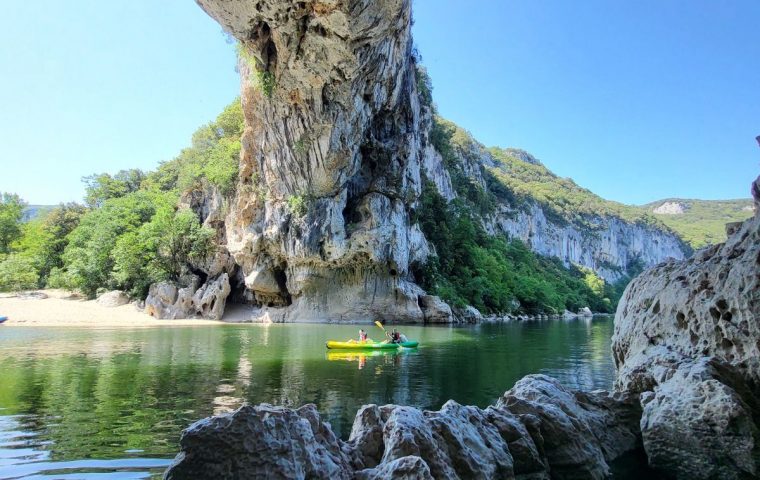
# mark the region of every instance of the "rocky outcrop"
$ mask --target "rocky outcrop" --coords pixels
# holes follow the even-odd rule
[[[425,151],[429,117],[421,109],[417,98],[410,28],[410,3],[406,0],[346,2],[333,1],[294,3],[245,0],[230,2],[199,0],[199,5],[241,43],[242,99],[246,121],[236,197],[232,201],[225,222],[226,246],[239,267],[242,283],[259,305],[282,309],[271,316],[282,321],[317,321],[389,319],[418,322],[425,320],[417,298],[424,292],[411,281],[410,264],[425,259],[429,248],[418,226],[409,217],[419,194],[421,154]]]
[[[618,307],[613,342],[613,353],[618,369],[625,369],[628,361],[653,346],[663,345],[688,358],[711,356],[733,365],[754,382],[760,384],[760,325],[757,321],[760,315],[760,215],[745,222],[724,244],[703,249],[686,261],[664,263],[642,274],[629,285]]]
[[[230,294],[231,290],[228,274],[224,273],[214,279],[201,283],[200,278],[196,277],[188,282],[188,287],[180,287],[168,282],[162,282],[151,285],[148,296],[145,301],[145,313],[157,318],[166,319],[193,318],[197,317],[218,320],[222,320],[227,298]]]
[[[739,226],[734,226],[726,243],[703,249],[689,260],[662,264],[642,274],[628,286],[616,313],[613,353],[618,373],[615,389],[640,395],[643,412],[641,427],[643,443],[651,466],[675,478],[703,479],[712,478],[756,478],[760,473],[760,406],[756,400],[760,392],[760,234],[760,216],[756,215]]]
[[[320,418],[313,404],[294,410],[266,405],[242,407],[233,413],[198,421],[183,433],[180,453],[165,475],[167,479],[213,478],[222,479],[291,478],[343,478],[376,479],[384,478],[435,479],[479,478],[484,479],[583,479],[606,478],[609,474],[608,462],[637,446],[638,406],[624,396],[610,396],[603,392],[583,393],[567,391],[556,380],[540,375],[525,377],[494,406],[482,409],[449,401],[438,411],[421,411],[411,407],[366,405],[358,412],[348,441],[340,441]]]

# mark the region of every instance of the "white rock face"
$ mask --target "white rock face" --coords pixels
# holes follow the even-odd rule
[[[685,213],[687,207],[683,203],[671,201],[667,201],[652,210],[654,214],[673,215],[677,215]]]

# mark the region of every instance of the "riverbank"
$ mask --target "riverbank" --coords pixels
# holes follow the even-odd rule
[[[139,310],[132,304],[110,307],[99,304],[96,300],[85,300],[65,290],[46,290],[17,294],[0,294],[0,316],[7,316],[8,320],[3,324],[11,326],[50,327],[141,327],[174,326],[215,325],[223,323],[218,321],[193,319],[161,320],[153,318]]]

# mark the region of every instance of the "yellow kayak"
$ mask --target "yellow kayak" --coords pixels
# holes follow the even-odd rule
[[[399,348],[400,344],[381,342],[379,342],[369,339],[363,342],[357,341],[327,341],[326,345],[328,349],[340,349],[363,350],[387,350]]]
[[[362,342],[354,340],[346,341],[327,341],[326,345],[328,349],[339,349],[362,350],[392,350],[401,347],[410,348],[414,348],[418,346],[418,342],[411,341],[399,343],[383,342],[378,342],[368,338],[366,341]]]

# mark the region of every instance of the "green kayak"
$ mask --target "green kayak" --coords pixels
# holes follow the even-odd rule
[[[367,342],[349,341],[327,341],[326,345],[328,349],[339,349],[362,350],[385,350],[396,349],[400,347],[409,348],[414,348],[418,346],[418,342],[413,341],[400,343],[387,343],[368,340]]]

